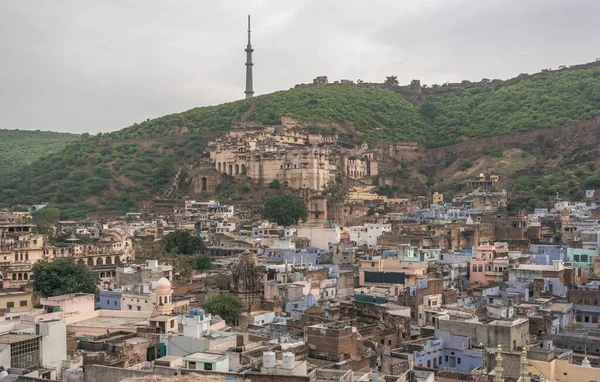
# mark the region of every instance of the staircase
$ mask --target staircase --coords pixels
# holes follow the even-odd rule
[[[528,370],[531,375],[536,375],[540,377],[540,380],[549,380],[537,367],[529,363],[528,364]]]

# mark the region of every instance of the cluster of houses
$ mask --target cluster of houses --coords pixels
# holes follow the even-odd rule
[[[52,235],[41,235],[28,217],[4,210],[0,216],[0,253],[3,287],[0,297],[0,379],[31,380],[38,378],[71,381],[123,380],[159,374],[165,377],[200,373],[208,379],[265,380],[271,379],[363,381],[600,381],[600,222],[600,211],[594,203],[558,201],[553,209],[537,209],[530,215],[506,216],[500,212],[506,204],[507,193],[475,191],[445,203],[443,196],[434,193],[432,202],[409,213],[370,214],[362,224],[342,226],[329,221],[320,223],[312,221],[284,227],[265,221],[233,203],[188,200],[173,205],[169,212],[151,216],[135,213],[119,217],[57,222]],[[83,263],[100,276],[99,295],[78,294],[41,298],[33,291],[33,263],[66,257]],[[136,248],[180,229],[203,238],[213,268],[184,278],[174,262],[136,258]],[[244,307],[238,318],[230,323],[203,308],[208,299],[226,293],[239,297]]]

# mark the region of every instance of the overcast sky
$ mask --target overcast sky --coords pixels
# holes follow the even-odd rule
[[[339,78],[380,82],[388,75],[396,74],[402,85],[415,78],[426,84],[495,78],[503,79],[547,68],[589,62],[600,56],[600,0],[253,0],[249,1],[209,0],[0,0],[0,128],[31,129],[92,133],[117,130],[143,120],[200,106],[217,104],[244,98],[245,72],[246,16],[252,14],[252,41],[254,49],[254,89],[257,95],[288,88],[319,75],[327,75],[331,81]]]

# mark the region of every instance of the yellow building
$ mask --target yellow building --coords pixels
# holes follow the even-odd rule
[[[434,192],[432,198],[432,203],[435,204],[444,204],[444,195],[440,193],[436,192]]]
[[[6,292],[0,293],[0,309],[7,309],[11,312],[21,312],[28,311],[32,309],[32,294],[28,292],[20,291],[13,292]]]

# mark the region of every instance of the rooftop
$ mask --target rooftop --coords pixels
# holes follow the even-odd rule
[[[203,352],[197,352],[188,355],[183,358],[191,358],[203,360],[217,360],[228,356],[224,354],[205,353]]]
[[[140,326],[147,325],[147,320],[136,317],[126,317],[98,316],[85,320],[75,323],[70,324],[69,326],[80,327],[103,327],[114,328],[126,326]]]
[[[24,334],[12,333],[7,333],[9,334],[0,335],[0,343],[7,344],[17,343],[20,342],[33,339],[40,337],[40,336],[32,334],[22,333]]]

